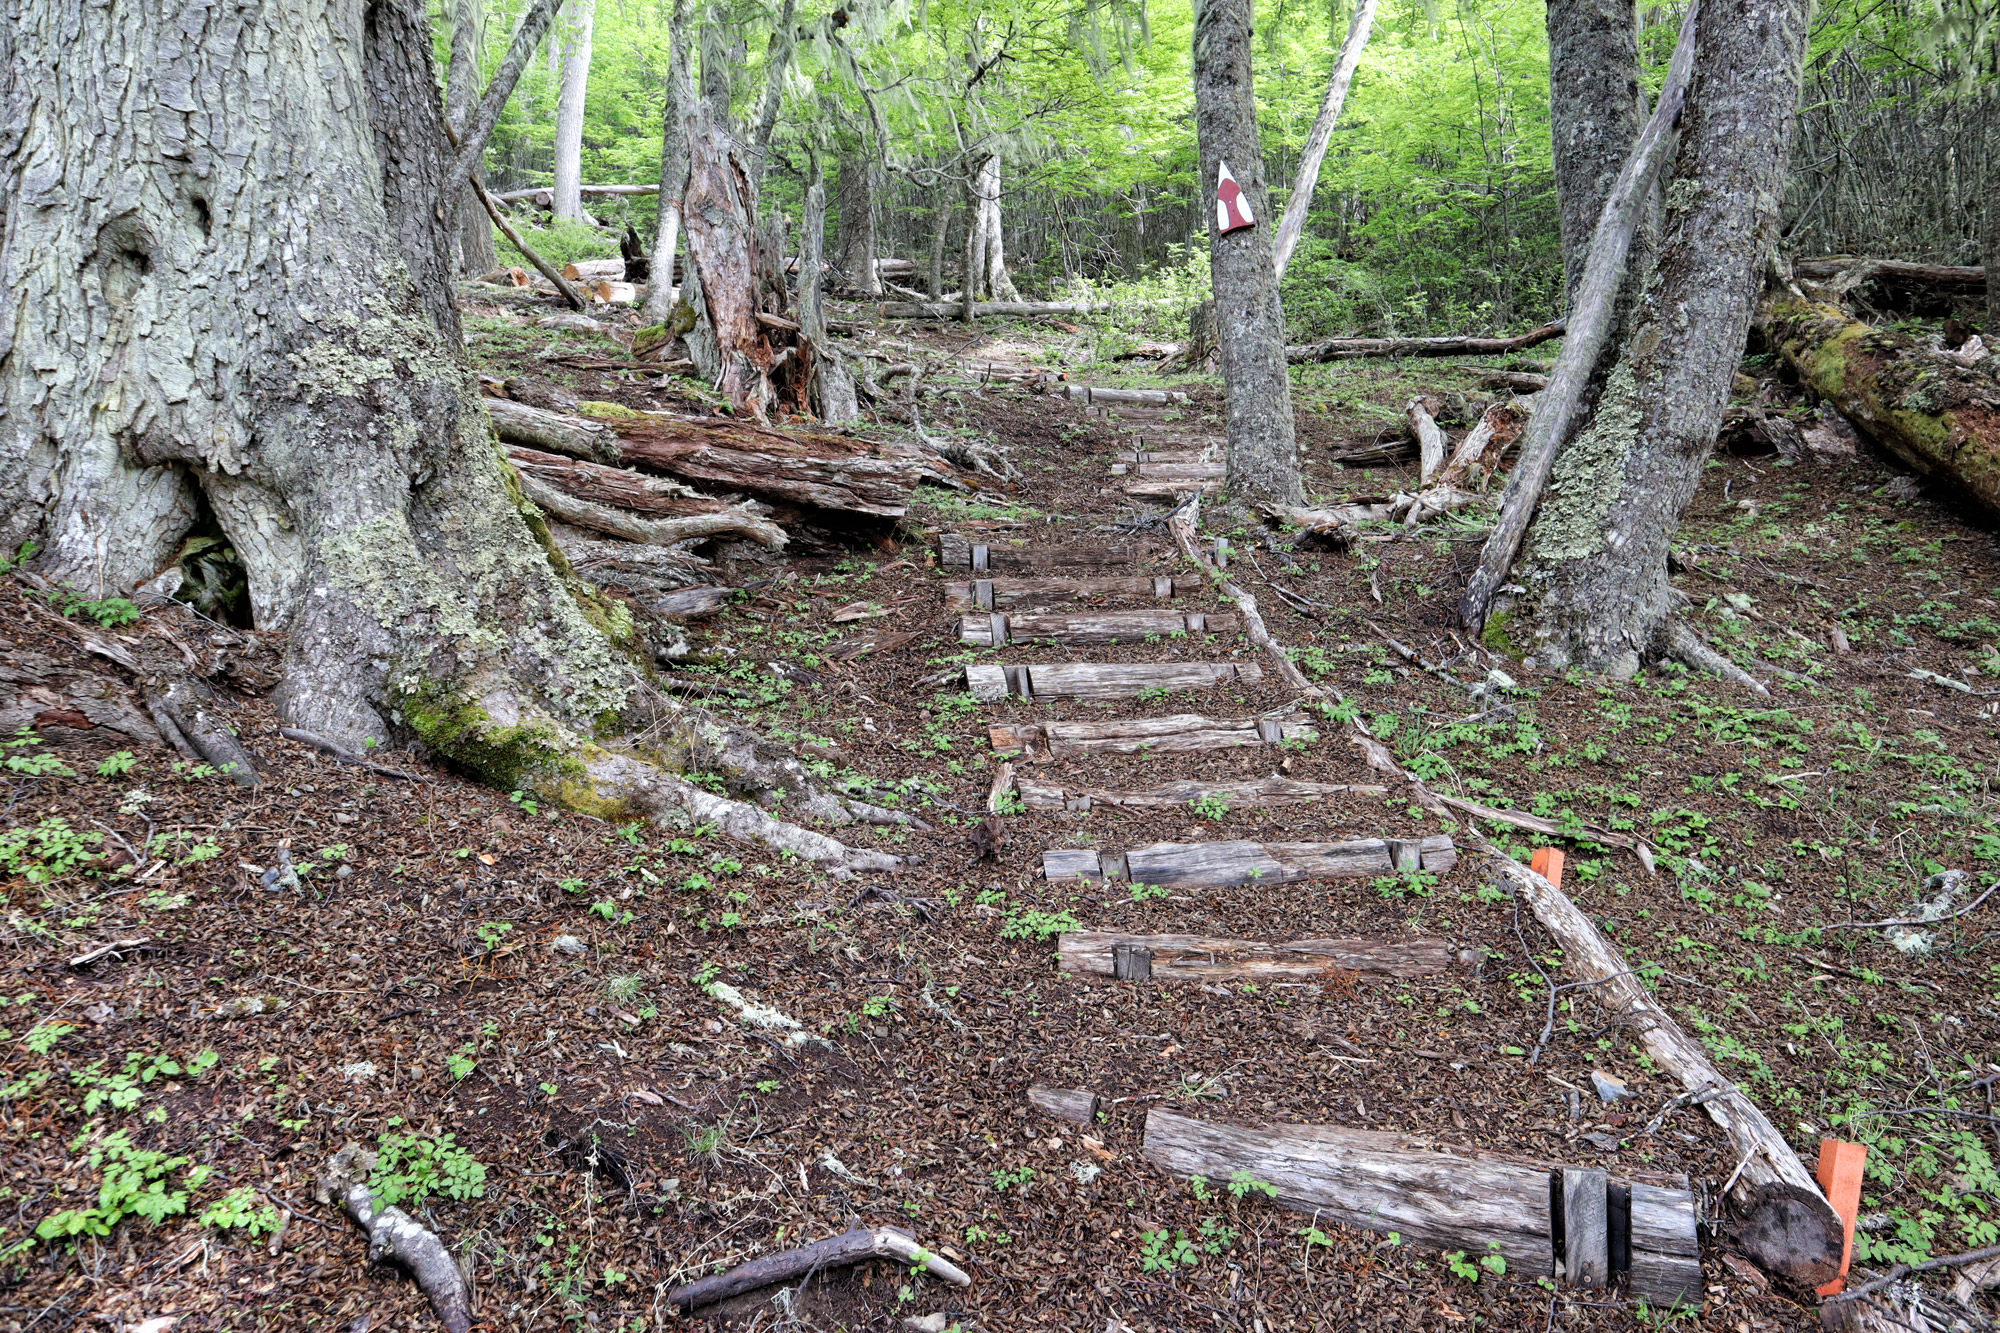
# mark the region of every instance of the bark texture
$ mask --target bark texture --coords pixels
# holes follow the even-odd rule
[[[592,50],[595,0],[571,0],[563,49],[563,62],[555,130],[553,176],[553,215],[560,220],[578,221],[583,217],[581,201],[581,144]]]
[[[1212,284],[1215,294],[1216,330],[1226,397],[1229,490],[1260,500],[1293,504],[1303,503],[1289,387],[1283,317],[1273,263],[1268,189],[1258,138],[1251,63],[1252,7],[1250,0],[1212,0],[1199,10],[1193,38],[1194,72],[1203,207],[1210,215]],[[1219,164],[1227,160],[1258,224],[1222,235],[1213,230],[1213,211]]]
[[[1538,602],[1533,642],[1516,642],[1554,669],[1572,665],[1629,677],[1646,657],[1678,656],[1730,673],[1679,624],[1666,566],[1666,549],[1712,449],[1767,263],[1778,239],[1779,198],[1801,82],[1807,6],[1803,0],[1722,0],[1704,4],[1695,40],[1695,65],[1673,181],[1666,191],[1660,261],[1591,420],[1558,458],[1532,528],[1523,579]]]
[[[674,278],[689,160],[685,121],[694,103],[687,26],[687,0],[675,0],[669,26],[669,62],[662,133],[662,159],[659,187],[656,237],[651,259],[651,278],[641,315],[647,325],[664,323],[673,310],[679,295]]]
[[[872,161],[859,146],[838,158],[836,189],[838,216],[836,245],[838,266],[846,277],[846,285],[868,297],[880,296],[882,291],[876,265],[875,196]]]
[[[1551,136],[1560,218],[1560,236],[1567,298],[1575,299],[1594,232],[1605,201],[1647,116],[1646,99],[1641,89],[1635,0],[1548,0],[1547,21],[1550,55]]]
[[[983,288],[992,300],[999,302],[1019,301],[1020,297],[1006,265],[1003,239],[1001,161],[998,154],[985,158],[977,177],[983,257]]]
[[[454,134],[463,137],[475,105],[480,70],[479,44],[482,28],[482,6],[475,0],[454,0],[451,47],[446,84],[446,114]],[[468,186],[458,191],[454,205],[458,222],[458,274],[469,275],[486,274],[499,266],[492,228],[476,190],[484,184],[484,164],[475,164]]]

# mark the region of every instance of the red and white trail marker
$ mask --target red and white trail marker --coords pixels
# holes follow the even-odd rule
[[[1254,226],[1255,222],[1246,195],[1235,179],[1226,162],[1219,162],[1216,195],[1217,233],[1222,234]]]

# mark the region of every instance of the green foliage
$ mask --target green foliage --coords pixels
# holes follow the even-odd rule
[[[430,1139],[419,1135],[386,1132],[378,1138],[378,1159],[368,1185],[378,1205],[422,1204],[434,1194],[457,1200],[484,1197],[486,1167],[456,1145],[454,1135],[443,1134]],[[392,1118],[391,1126],[401,1122]]]
[[[1200,1257],[1183,1229],[1166,1230],[1162,1229],[1141,1229],[1140,1267],[1143,1272],[1169,1271],[1176,1266],[1194,1267],[1200,1264]]]
[[[0,872],[20,876],[30,884],[50,883],[77,869],[96,855],[95,850],[102,842],[102,834],[75,830],[61,815],[48,815],[33,828],[20,827],[0,832]]]
[[[156,1225],[166,1217],[184,1212],[191,1191],[199,1187],[210,1173],[207,1166],[189,1166],[190,1158],[134,1147],[128,1130],[121,1129],[103,1136],[91,1149],[87,1159],[90,1169],[103,1171],[96,1207],[64,1210],[47,1217],[36,1227],[33,1239],[14,1248],[23,1249],[35,1242],[108,1236],[119,1223],[134,1215]],[[89,1131],[70,1145],[73,1152],[82,1147]],[[176,1183],[173,1176],[187,1168]]]
[[[1007,913],[1003,919],[1000,931],[1002,938],[1044,939],[1066,932],[1082,930],[1081,922],[1069,910],[1051,911],[1035,908],[1021,907]]]
[[[619,253],[616,235],[600,231],[583,223],[551,219],[545,227],[516,222],[515,227],[526,243],[557,268],[569,263],[585,260],[615,258]],[[502,265],[529,267],[531,262],[496,230],[495,242]]]
[[[254,1186],[242,1186],[230,1191],[209,1205],[197,1219],[200,1224],[224,1230],[242,1230],[252,1239],[276,1231],[280,1224],[280,1216],[275,1208],[267,1204],[260,1208],[257,1204],[258,1195]]]

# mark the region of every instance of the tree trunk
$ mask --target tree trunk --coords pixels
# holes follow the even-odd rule
[[[769,155],[769,146],[781,108],[786,77],[795,51],[797,36],[795,25],[796,0],[783,0],[781,11],[775,20],[764,63],[765,85],[751,119],[750,146],[754,165],[752,178],[759,192],[763,190]]]
[[[595,0],[572,0],[565,43],[554,140],[553,216],[558,220],[579,221],[583,216],[581,200],[581,150],[587,88],[592,55]]]
[[[1988,163],[1984,213],[1982,219],[1982,248],[1981,257],[1985,275],[1985,325],[1983,331],[1987,342],[2000,341],[2000,141],[2000,131],[1989,129]]]
[[[669,60],[662,134],[662,156],[658,202],[658,219],[647,298],[641,311],[643,325],[664,324],[675,307],[679,296],[674,277],[689,159],[685,125],[694,97],[688,57],[687,0],[675,0],[669,27]]]
[[[801,240],[799,300],[799,324],[812,356],[810,388],[812,407],[827,424],[846,424],[859,419],[859,408],[853,378],[844,360],[828,339],[823,299],[823,249],[826,195],[822,162],[814,155],[812,179],[806,195]]]
[[[1806,0],[1716,0],[1704,4],[1695,39],[1694,68],[1673,182],[1666,192],[1665,227],[1658,269],[1631,320],[1632,331],[1589,422],[1558,458],[1532,527],[1522,579],[1537,602],[1532,641],[1517,643],[1550,670],[1573,666],[1629,677],[1644,659],[1671,656],[1747,681],[1677,621],[1666,561],[1667,547],[1710,454],[1778,229],[1776,213],[1801,82]]]
[[[478,0],[456,0],[453,11],[451,50],[447,76],[446,114],[455,134],[463,136],[474,109],[480,73],[479,48],[482,8]],[[499,266],[492,226],[476,191],[484,184],[483,164],[475,164],[470,183],[457,193],[455,207],[457,222],[457,274],[466,275],[486,274]]]
[[[983,239],[985,288],[993,300],[999,302],[1019,302],[1020,296],[1007,269],[1004,256],[1001,198],[1001,158],[996,154],[986,159],[977,178]]]
[[[698,276],[704,311],[719,351],[721,386],[735,411],[745,411],[756,400],[755,412],[762,416],[761,371],[770,364],[769,346],[757,321],[756,265],[758,245],[754,230],[756,195],[741,146],[705,99],[685,122],[691,162],[683,211],[692,269]]]
[[[1257,129],[1251,62],[1252,0],[1208,0],[1198,14],[1193,40],[1195,93],[1203,207],[1210,213],[1212,287],[1215,294],[1217,340],[1226,396],[1229,490],[1253,499],[1290,504],[1303,503],[1287,371],[1283,315],[1272,257],[1268,195]],[[1220,162],[1228,163],[1257,224],[1222,234],[1212,222]]]
[[[838,267],[845,274],[847,286],[870,298],[879,297],[882,291],[876,266],[875,200],[872,161],[863,148],[858,146],[839,157],[837,167],[838,228],[836,242]]]
[[[1956,493],[2000,514],[2000,395],[1994,369],[2000,360],[1990,356],[1973,367],[1956,364],[1897,329],[1864,325],[1835,307],[1785,295],[1772,297],[1758,310],[1757,323],[1762,336],[1810,387],[1892,455],[1921,474],[1949,482]]]
[[[1359,0],[1347,36],[1339,52],[1319,114],[1302,149],[1274,251],[1274,271],[1280,282],[1304,229],[1323,161],[1360,57],[1368,39],[1377,0]]]
[[[1634,0],[1549,0],[1547,18],[1549,46],[1551,131],[1566,298],[1575,301],[1589,247],[1606,199],[1647,117],[1646,98],[1641,88]]]
[[[927,272],[927,294],[931,302],[942,302],[944,293],[944,256],[947,244],[951,212],[948,196],[943,187],[932,190],[932,241]]]
[[[985,265],[983,215],[978,184],[983,165],[982,161],[968,165],[968,173],[964,187],[965,211],[965,234],[962,258],[961,318],[968,323],[974,319],[979,297],[982,293]]]

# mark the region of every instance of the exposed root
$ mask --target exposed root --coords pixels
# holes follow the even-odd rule
[[[242,745],[216,710],[214,695],[202,682],[176,672],[156,672],[144,683],[147,706],[162,734],[187,757],[207,763],[242,786],[255,789],[262,782]]]
[[[320,1202],[340,1205],[368,1236],[370,1262],[392,1262],[406,1269],[429,1300],[447,1333],[470,1333],[472,1326],[469,1295],[462,1272],[437,1236],[396,1207],[378,1208],[366,1182],[375,1165],[377,1155],[351,1143],[330,1159],[319,1179]]]
[[[1768,695],[1769,691],[1763,684],[1705,642],[1682,620],[1673,617],[1661,630],[1659,657],[1679,661],[1693,669],[1709,673],[1727,681],[1747,686],[1760,695]]]

